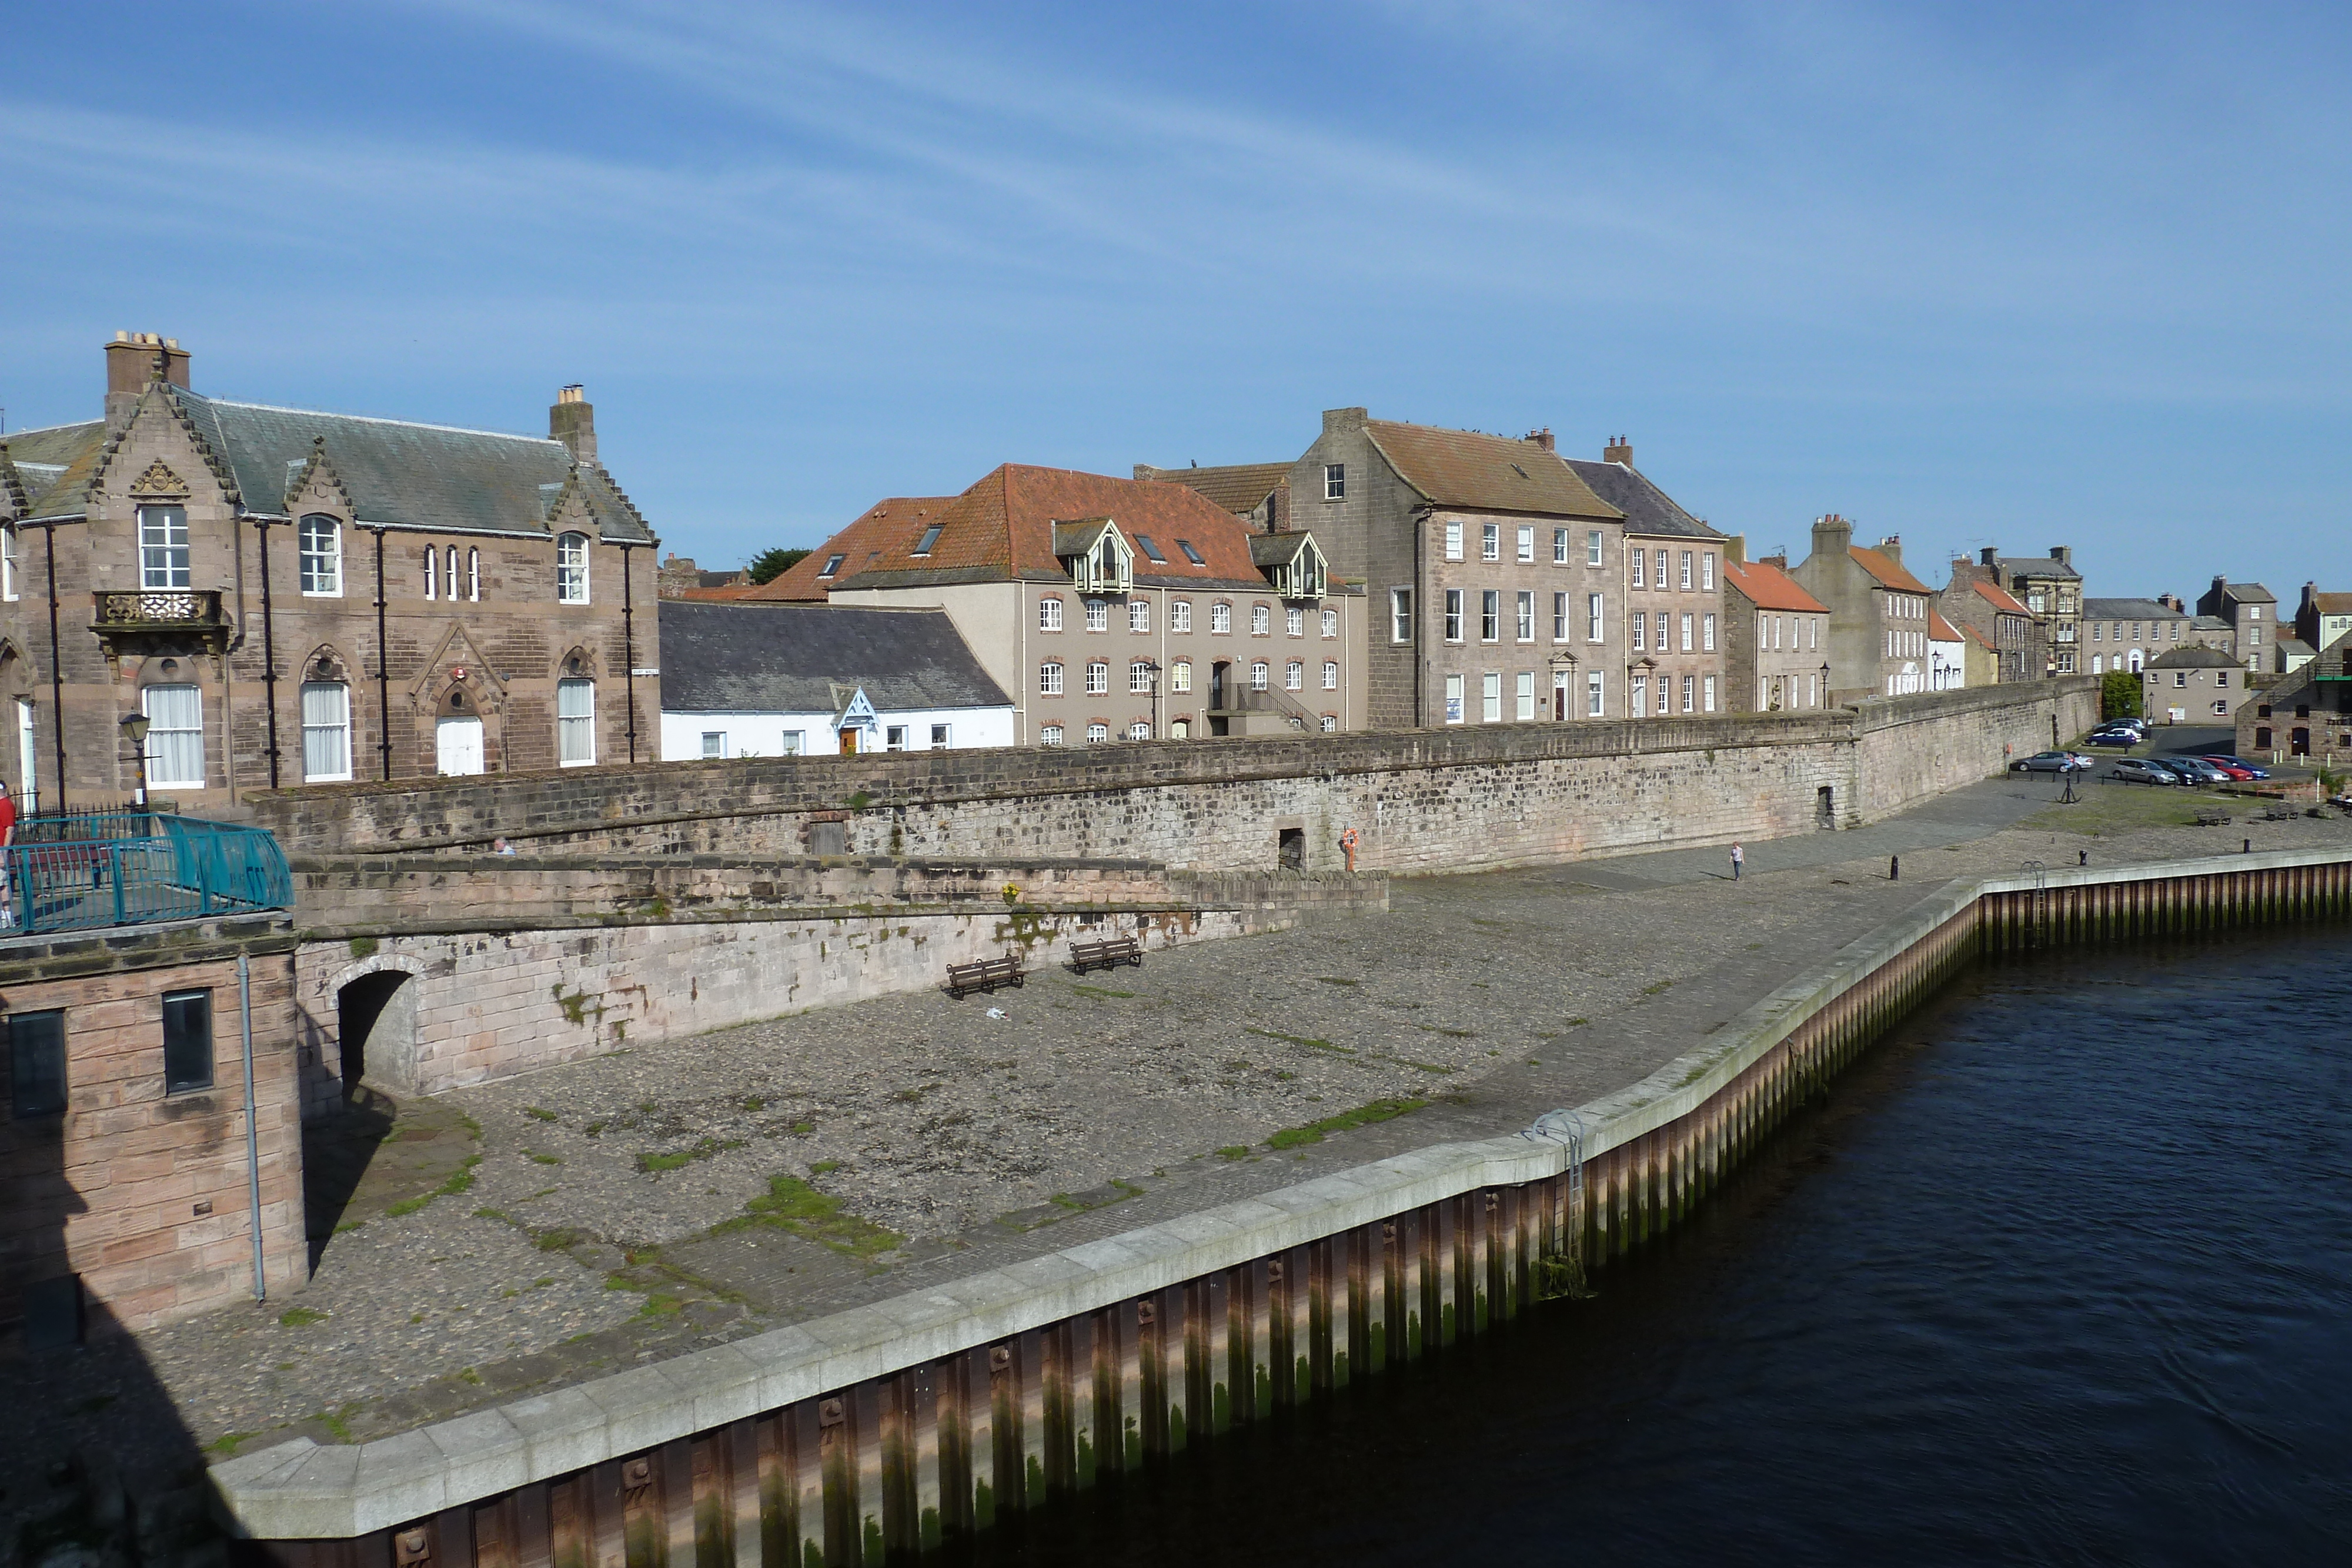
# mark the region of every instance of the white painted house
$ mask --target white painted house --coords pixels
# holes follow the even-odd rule
[[[1013,745],[1013,704],[980,666],[944,611],[734,601],[671,601],[660,606],[662,700],[660,755],[664,760],[998,747]]]
[[[1927,615],[1928,678],[1926,689],[1936,691],[1960,689],[1966,685],[1966,643],[1963,634],[1936,610],[1930,609]]]

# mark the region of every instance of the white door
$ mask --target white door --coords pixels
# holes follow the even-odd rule
[[[443,717],[436,724],[436,748],[439,773],[444,776],[467,776],[482,774],[485,770],[482,721],[477,717]]]

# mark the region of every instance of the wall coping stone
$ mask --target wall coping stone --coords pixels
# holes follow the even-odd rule
[[[348,1539],[530,1481],[546,1479],[928,1361],[936,1360],[1486,1186],[1520,1185],[1560,1173],[1567,1147],[1529,1132],[1438,1145],[942,1284],[358,1446],[321,1446],[304,1437],[216,1465],[210,1473],[223,1522],[241,1536],[272,1540]],[[1808,1016],[1987,894],[2034,888],[2033,875],[2004,875],[1950,884],[1748,1009],[1713,1042],[1670,1061],[1634,1084],[1580,1106],[1587,1161],[1685,1115],[1787,1038]],[[2186,878],[2347,862],[2352,850],[2235,854],[2132,866],[2053,869],[2039,883],[2051,888]]]

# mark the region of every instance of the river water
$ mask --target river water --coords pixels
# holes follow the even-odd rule
[[[1004,1548],[1023,1561],[1098,1564],[1509,1563],[2352,1563],[2352,932],[2097,950],[1979,969],[1905,1024],[1724,1186],[1696,1221],[1650,1251],[1599,1272],[1595,1300],[1548,1304],[1502,1333],[1097,1494]]]

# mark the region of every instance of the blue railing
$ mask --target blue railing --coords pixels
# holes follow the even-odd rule
[[[36,934],[290,908],[294,901],[287,862],[273,835],[263,830],[153,812],[131,811],[26,820],[5,852],[10,923],[0,934]]]

